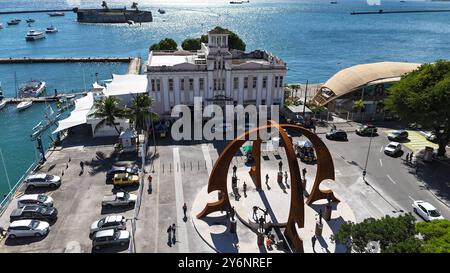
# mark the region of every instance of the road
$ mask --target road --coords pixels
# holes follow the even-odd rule
[[[367,166],[367,172],[366,181],[376,189],[388,200],[391,200],[394,206],[400,206],[396,209],[408,212],[412,212],[411,203],[415,200],[423,200],[429,202],[437,208],[442,213],[445,218],[450,219],[450,209],[446,204],[441,202],[427,187],[433,187],[434,183],[448,183],[448,177],[450,177],[450,171],[446,167],[441,167],[436,171],[431,169],[431,177],[427,172],[424,176],[424,170],[419,170],[419,175],[415,175],[415,170],[408,166],[404,161],[405,155],[411,151],[403,147],[404,153],[402,157],[392,157],[384,154],[383,149],[389,142],[383,130],[379,130],[379,135],[373,138]],[[337,155],[349,163],[356,164],[363,172],[369,145],[370,137],[365,137],[359,136],[354,133],[348,133],[348,142],[331,141],[326,139],[322,134],[322,138],[333,155]],[[434,166],[444,163],[433,162]]]

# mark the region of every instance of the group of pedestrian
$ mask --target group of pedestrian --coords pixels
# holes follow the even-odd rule
[[[174,222],[171,226],[170,224],[167,230],[168,236],[168,246],[175,245],[176,241],[176,226]]]
[[[406,162],[407,163],[412,163],[413,153],[412,151],[411,153],[407,153],[406,156],[406,160],[405,158]]]

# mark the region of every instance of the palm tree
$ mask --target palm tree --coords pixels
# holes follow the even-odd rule
[[[137,12],[138,8],[138,3],[137,2],[133,2],[131,8],[131,9],[135,9]]]
[[[121,134],[117,127],[115,123],[116,118],[125,118],[129,115],[126,110],[118,106],[120,100],[115,97],[111,96],[104,99],[95,102],[95,110],[92,114],[88,115],[93,117],[101,119],[101,120],[96,126],[95,130],[100,127],[107,125],[113,125],[118,134]]]
[[[153,121],[154,112],[153,114],[150,110],[153,103],[153,98],[145,94],[139,94],[136,96],[134,96],[130,110],[128,114],[130,119],[134,122],[136,131],[144,130],[148,130],[148,122],[151,117]]]
[[[108,9],[108,7],[106,1],[102,1],[102,5],[101,5],[104,9]]]
[[[365,106],[364,105],[364,101],[361,99],[359,100],[354,101],[353,106],[353,110],[356,112],[360,112],[361,114],[361,120],[363,120],[362,114]]]

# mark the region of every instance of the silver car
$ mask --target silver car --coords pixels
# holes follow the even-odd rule
[[[124,246],[129,244],[130,240],[130,234],[128,231],[122,230],[117,231],[114,229],[109,229],[105,230],[99,231],[95,233],[92,239],[92,244],[93,248],[97,249],[97,250],[103,247],[111,246],[116,245]]]
[[[10,225],[7,232],[9,238],[13,239],[17,237],[27,237],[32,236],[39,237],[44,236],[48,233],[49,229],[49,223],[43,221],[27,219],[28,220],[23,220],[13,221]]]
[[[55,188],[61,185],[61,178],[58,176],[47,174],[42,174],[44,173],[40,174],[36,174],[28,176],[26,180],[24,182],[27,186],[28,188],[41,187],[46,187]]]
[[[22,208],[27,205],[43,205],[49,207],[53,207],[53,200],[51,197],[44,194],[27,194],[29,195],[24,195],[18,198],[17,202],[17,206],[18,208]]]

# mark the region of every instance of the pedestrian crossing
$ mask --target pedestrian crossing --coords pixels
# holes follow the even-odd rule
[[[402,145],[406,147],[415,153],[425,148],[426,146],[431,147],[436,150],[438,147],[438,145],[429,141],[422,135],[419,132],[415,131],[408,130],[407,129],[409,142],[402,142]],[[388,131],[383,131],[387,134],[389,134],[395,130],[386,130]]]

